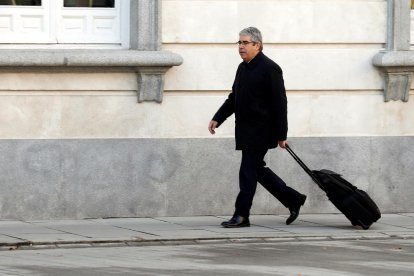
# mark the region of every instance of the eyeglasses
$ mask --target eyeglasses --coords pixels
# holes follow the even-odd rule
[[[249,41],[237,41],[236,44],[238,44],[240,46],[241,45],[245,46],[251,43],[255,44],[257,42]]]

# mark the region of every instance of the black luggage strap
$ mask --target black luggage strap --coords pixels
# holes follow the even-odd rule
[[[313,173],[305,164],[296,154],[290,147],[287,143],[286,145],[286,149],[289,153],[295,160],[305,171],[312,179],[318,186],[322,187],[322,186],[319,181],[315,176]]]

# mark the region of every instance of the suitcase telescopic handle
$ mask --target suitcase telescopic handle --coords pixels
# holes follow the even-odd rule
[[[322,185],[320,183],[313,173],[306,165],[296,154],[290,147],[287,143],[286,145],[286,149],[289,153],[295,160],[304,170],[312,179],[314,182],[320,186]]]

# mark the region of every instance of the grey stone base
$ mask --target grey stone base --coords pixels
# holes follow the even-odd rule
[[[0,140],[0,219],[45,219],[68,218],[217,215],[228,215],[233,213],[234,200],[238,191],[238,171],[241,154],[234,150],[234,140],[230,139],[113,139],[71,140]],[[290,138],[290,145],[311,169],[327,168],[338,172],[355,185],[369,193],[383,212],[414,212],[414,137],[349,137],[345,138]],[[276,149],[270,151],[266,157],[268,165],[292,187],[309,196],[303,209],[303,213],[329,213],[338,212],[328,200],[324,194],[310,179],[285,150]],[[279,214],[287,213],[286,209],[259,185],[252,210],[252,214]]]

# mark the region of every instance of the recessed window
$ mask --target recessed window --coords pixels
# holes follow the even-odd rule
[[[22,6],[41,6],[42,2],[41,0],[0,0],[0,5],[5,5]]]

